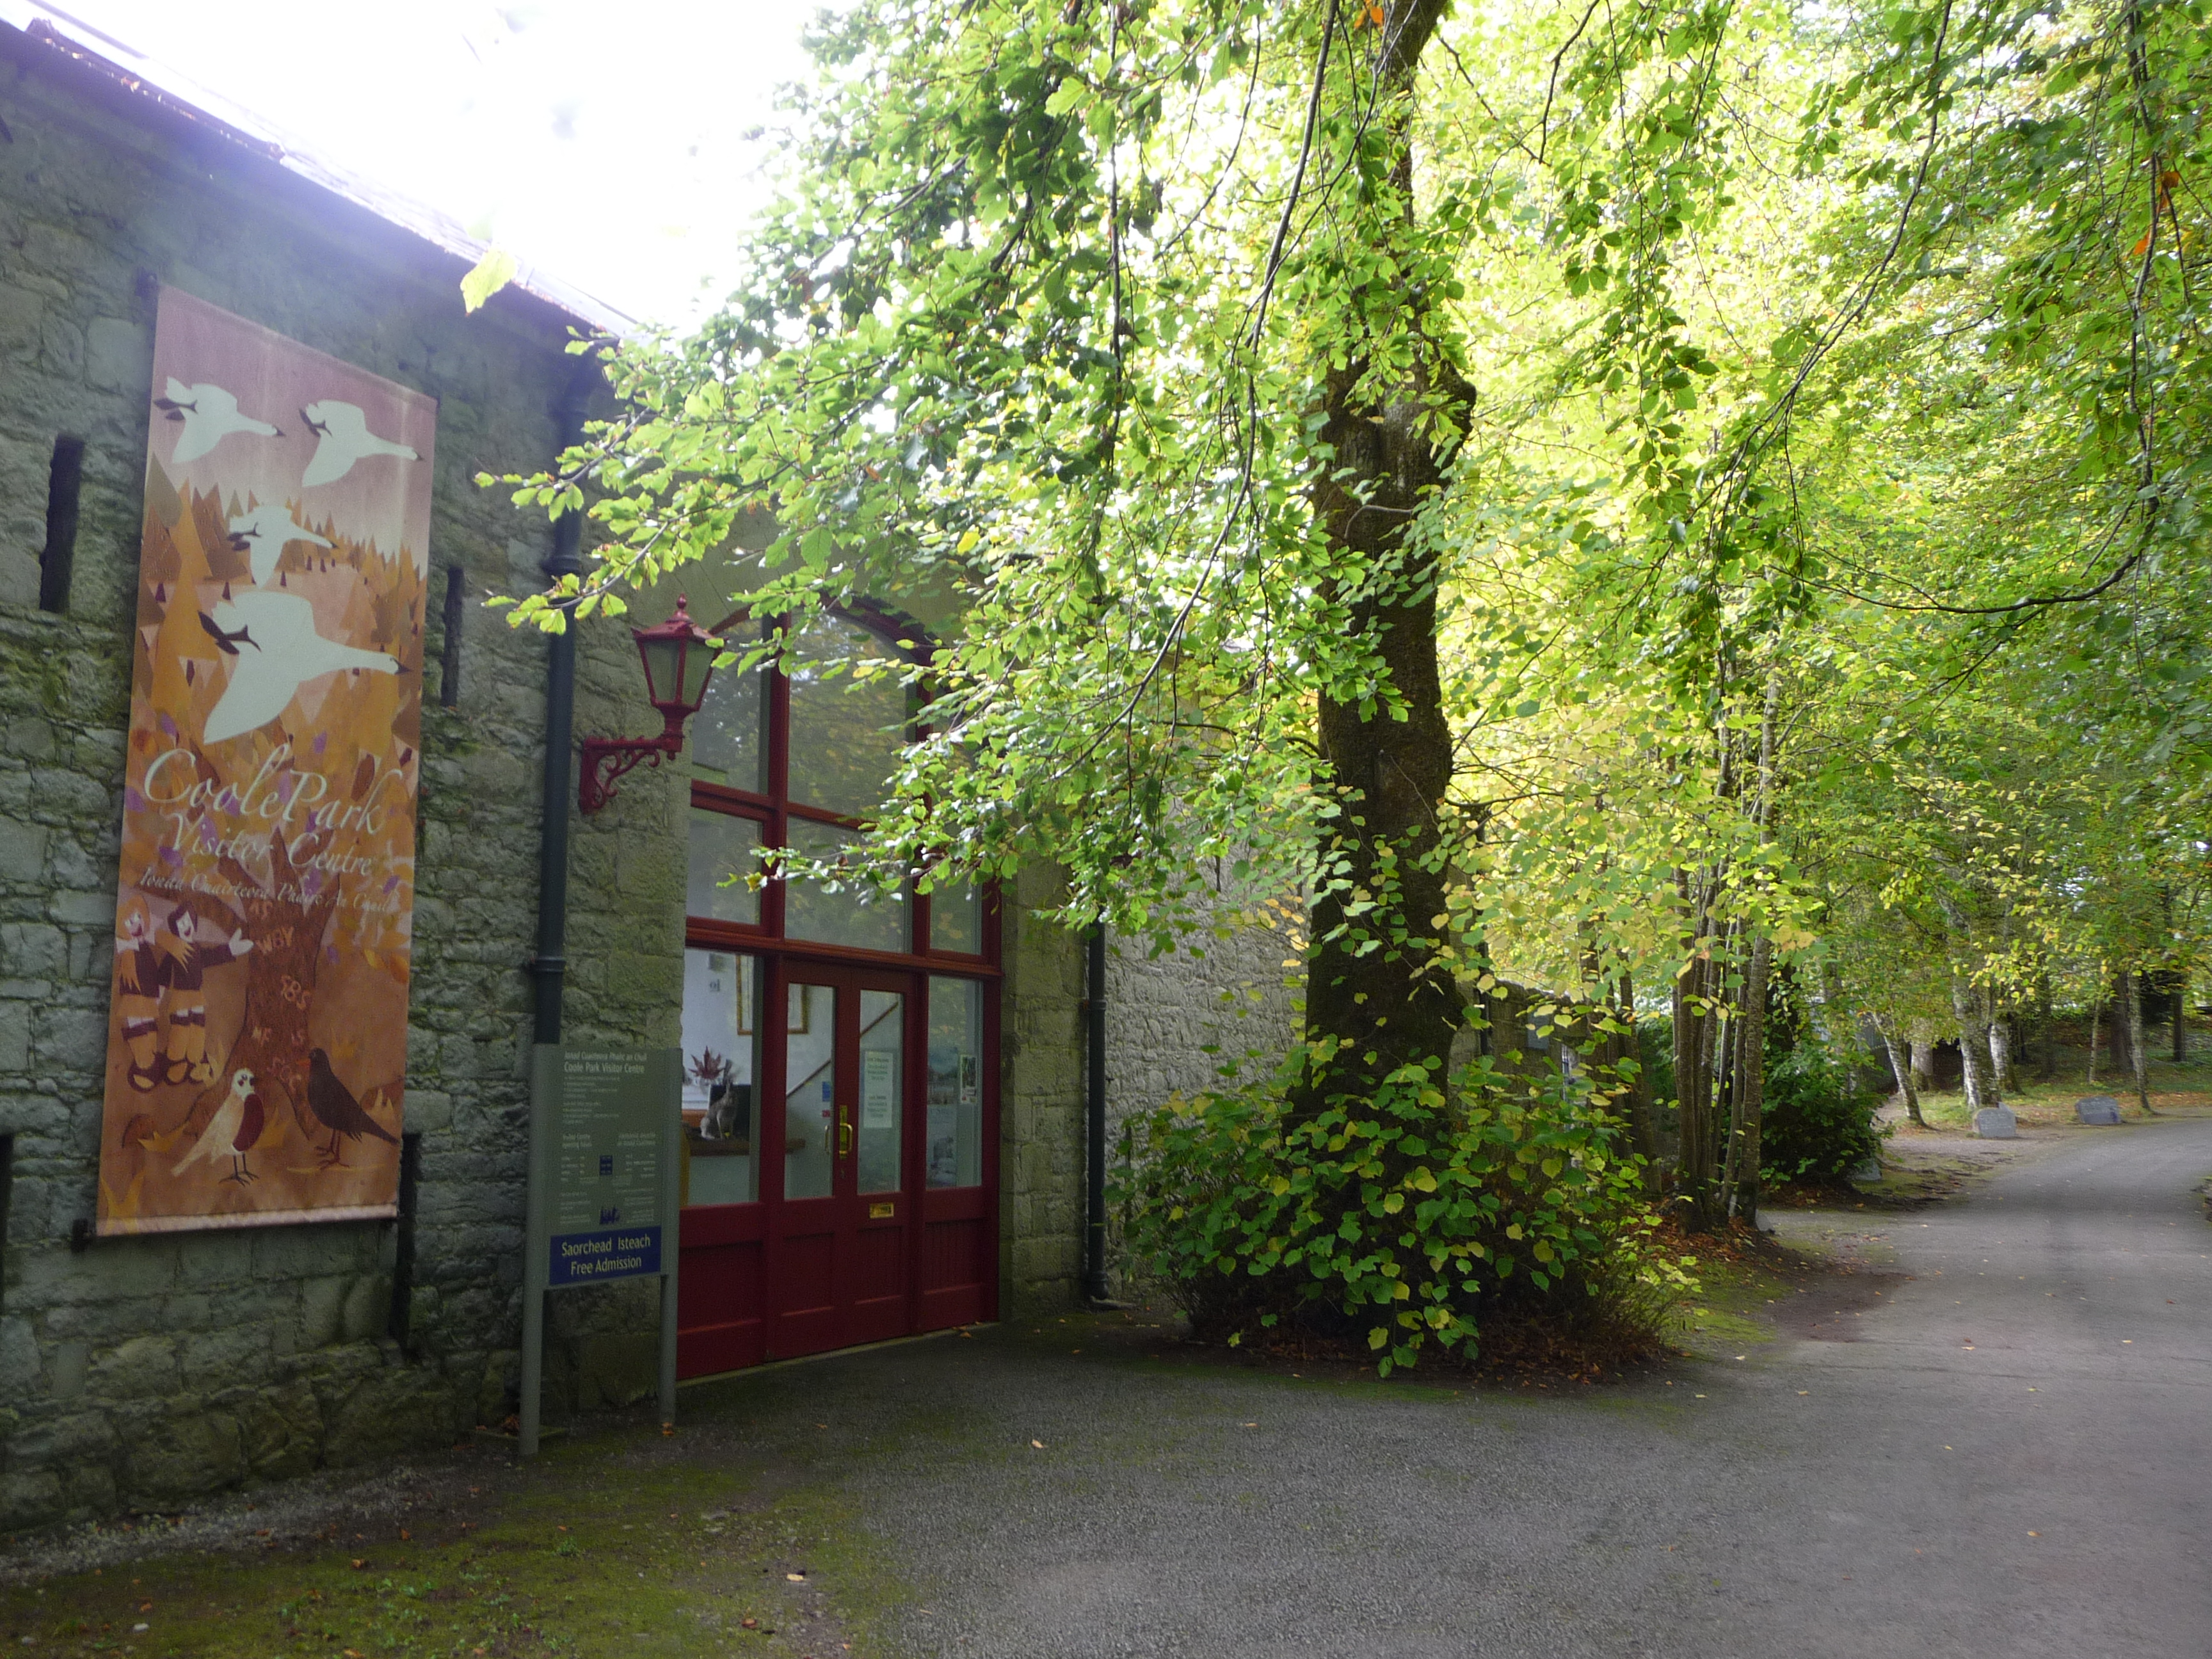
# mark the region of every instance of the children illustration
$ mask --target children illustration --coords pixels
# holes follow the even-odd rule
[[[161,960],[161,1006],[167,1023],[166,1081],[173,1085],[186,1082],[203,1084],[211,1080],[214,1069],[206,1056],[206,1007],[204,985],[206,970],[241,957],[252,949],[252,942],[239,933],[220,945],[202,940],[205,925],[188,900],[173,910],[157,944]]]
[[[157,1060],[157,1027],[161,986],[161,963],[155,948],[150,908],[143,897],[131,893],[120,908],[115,949],[118,963],[117,997],[121,1018],[122,1038],[129,1057],[128,1079],[133,1090],[150,1092],[163,1079]]]

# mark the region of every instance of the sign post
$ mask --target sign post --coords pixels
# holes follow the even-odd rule
[[[533,1047],[525,1273],[520,1450],[534,1455],[539,1438],[545,1306],[548,1291],[648,1276],[660,1279],[659,1395],[662,1421],[674,1419],[681,1054],[676,1048],[629,1051],[590,1050],[543,1044]]]

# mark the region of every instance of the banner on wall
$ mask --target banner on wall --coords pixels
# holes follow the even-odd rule
[[[162,290],[157,317],[100,1164],[97,1231],[103,1235],[386,1217],[396,1210],[406,1051],[424,611],[436,402],[172,289]]]

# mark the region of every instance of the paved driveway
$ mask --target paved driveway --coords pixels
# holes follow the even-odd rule
[[[2212,1232],[2193,1186],[2212,1170],[2212,1120],[2185,1120],[2072,1134],[1941,1208],[1850,1220],[1865,1255],[1897,1274],[1791,1307],[1786,1337],[1718,1362],[1681,1362],[1642,1382],[1551,1398],[1356,1383],[1149,1362],[1143,1340],[1081,1319],[878,1351],[711,1386],[691,1398],[807,1483],[830,1477],[881,1568],[912,1592],[878,1613],[890,1652],[915,1656],[2203,1656],[2211,1653]]]

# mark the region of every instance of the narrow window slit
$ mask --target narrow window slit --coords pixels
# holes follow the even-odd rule
[[[464,625],[464,570],[458,562],[448,565],[442,615],[443,636],[441,659],[441,706],[450,708],[459,706]]]
[[[41,574],[39,608],[48,612],[63,613],[68,608],[78,525],[80,492],[85,440],[65,433],[55,440],[50,467],[46,544],[40,553]]]
[[[416,1219],[422,1155],[422,1133],[403,1132],[397,1207],[397,1223],[387,1319],[387,1335],[404,1351],[410,1350],[411,1337],[411,1305],[416,1258]]]
[[[12,1133],[0,1134],[0,1260],[4,1260],[4,1249],[9,1237],[14,1170],[13,1167],[15,1135]],[[4,1285],[4,1273],[0,1273],[0,1285]]]

